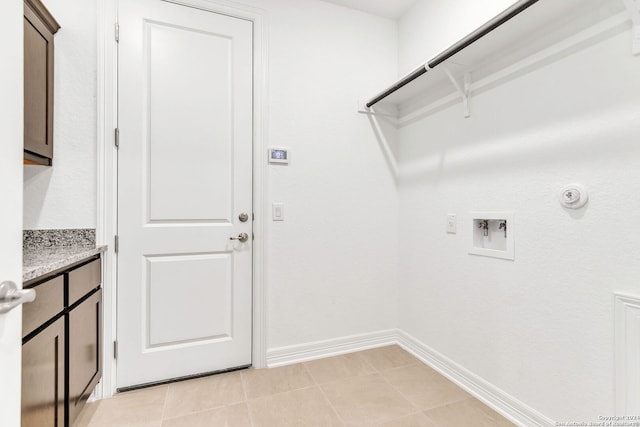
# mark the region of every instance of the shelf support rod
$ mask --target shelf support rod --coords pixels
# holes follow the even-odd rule
[[[471,74],[467,72],[464,75],[462,87],[460,84],[448,68],[447,66],[443,67],[446,74],[462,98],[464,111],[464,117],[466,118],[470,117],[470,105],[469,101],[471,86]]]
[[[631,17],[632,23],[632,55],[640,55],[640,0],[624,0],[624,3]]]

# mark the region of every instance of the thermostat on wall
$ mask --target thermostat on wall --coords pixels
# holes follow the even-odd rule
[[[285,148],[269,148],[269,163],[282,164],[289,164],[290,155],[289,150]]]

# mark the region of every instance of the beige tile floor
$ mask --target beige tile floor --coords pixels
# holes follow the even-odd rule
[[[466,427],[489,427],[514,426],[512,424],[439,374],[396,345],[293,365],[268,369],[253,369],[218,375],[120,394],[113,398],[89,404],[75,426],[102,427],[196,427],[227,426],[231,427],[258,426],[282,427],[291,426]]]

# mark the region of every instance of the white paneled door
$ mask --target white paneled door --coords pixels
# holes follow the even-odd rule
[[[23,153],[23,2],[11,0],[2,2],[0,16],[0,51],[3,59],[0,68],[0,126],[2,130],[2,139],[0,147],[0,283],[10,281],[21,287],[22,275],[23,167],[22,163]],[[21,378],[22,312],[20,306],[0,315],[0,404],[0,427],[20,427],[21,391]]]
[[[118,106],[120,141],[118,155],[118,208],[117,387],[121,388],[251,364],[252,270],[252,22],[160,0],[125,0],[119,2],[119,59]]]

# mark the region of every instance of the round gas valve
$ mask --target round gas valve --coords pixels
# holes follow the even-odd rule
[[[560,195],[560,202],[563,207],[571,209],[578,209],[582,207],[587,203],[588,199],[588,192],[582,185],[578,184],[570,184],[562,188]]]

